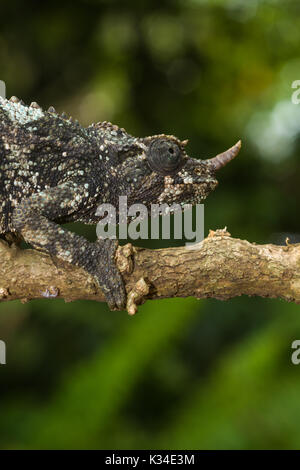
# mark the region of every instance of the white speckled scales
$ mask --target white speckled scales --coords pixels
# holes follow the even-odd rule
[[[6,112],[8,118],[15,124],[19,125],[23,125],[28,123],[32,121],[36,121],[44,116],[44,114],[42,110],[38,108],[29,107],[21,104],[20,102],[16,103],[0,97],[0,106],[2,110]]]

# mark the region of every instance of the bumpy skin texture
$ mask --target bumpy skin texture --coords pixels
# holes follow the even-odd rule
[[[100,203],[110,203],[118,207],[118,196],[128,196],[128,204],[143,203],[149,208],[154,203],[200,203],[217,184],[214,175],[215,170],[210,160],[202,161],[192,159],[187,156],[184,149],[186,142],[180,142],[176,137],[162,135],[135,139],[124,130],[107,122],[98,123],[85,128],[68,118],[65,114],[58,115],[52,107],[44,112],[36,103],[26,106],[14,96],[9,101],[0,97],[0,234],[8,238],[14,234],[22,237],[34,247],[75,265],[82,267],[93,276],[103,291],[111,309],[121,309],[125,306],[126,298],[123,282],[114,260],[117,242],[113,240],[99,240],[93,244],[81,237],[62,228],[59,224],[74,221],[95,225],[99,220],[96,211]]]

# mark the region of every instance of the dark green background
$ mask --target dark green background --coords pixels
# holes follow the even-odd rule
[[[27,103],[38,101],[44,108],[53,105],[60,111],[66,111],[86,125],[94,121],[109,120],[140,136],[164,132],[190,139],[188,150],[191,156],[210,157],[243,139],[243,148],[240,156],[220,173],[218,188],[205,203],[205,230],[227,227],[233,236],[261,243],[283,243],[287,235],[293,241],[299,241],[300,106],[291,103],[292,82],[300,78],[300,3],[296,1],[192,0],[81,1],[19,2],[11,0],[0,5],[0,78],[6,82],[8,96],[17,95]],[[0,338],[7,343],[7,366],[0,366],[0,448],[163,448],[223,448],[300,448],[300,367],[291,364],[291,342],[300,337],[300,307],[280,300],[240,297],[227,302],[214,300],[176,299],[147,302],[132,319],[124,312],[109,312],[105,304],[80,301],[73,303],[56,300],[2,303],[0,307]],[[72,227],[95,238],[94,228]]]

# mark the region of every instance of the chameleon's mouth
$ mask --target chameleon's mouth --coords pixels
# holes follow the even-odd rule
[[[158,202],[161,203],[171,204],[176,203],[182,206],[189,205],[193,205],[199,203],[205,199],[209,193],[215,189],[219,182],[213,177],[206,177],[194,177],[190,183],[186,182],[185,183],[173,184],[165,185],[165,189],[160,196]]]

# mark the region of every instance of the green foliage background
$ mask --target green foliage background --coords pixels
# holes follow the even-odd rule
[[[90,0],[38,2],[1,2],[0,29],[0,78],[6,82],[8,96],[17,95],[26,102],[37,101],[44,107],[51,105],[76,117],[85,125],[93,121],[109,120],[122,126],[135,136],[165,132],[190,139],[189,155],[206,158],[222,151],[242,137],[243,149],[239,157],[219,175],[220,186],[205,204],[206,230],[227,227],[233,236],[261,243],[284,243],[286,236],[299,243],[300,106],[291,103],[292,82],[300,78],[300,3],[296,1],[256,0],[152,0],[120,1]],[[147,302],[132,319],[123,312],[111,313],[104,304],[80,301],[66,304],[61,300],[1,303],[0,308],[0,337],[7,343],[7,366],[0,366],[0,448],[83,448],[138,449],[143,448],[206,449],[300,448],[300,367],[291,364],[291,342],[300,336],[300,307],[279,300],[241,297],[227,302],[214,300],[176,299]],[[95,229],[74,225],[74,230],[95,238]],[[161,241],[147,244],[154,247],[168,244]]]

